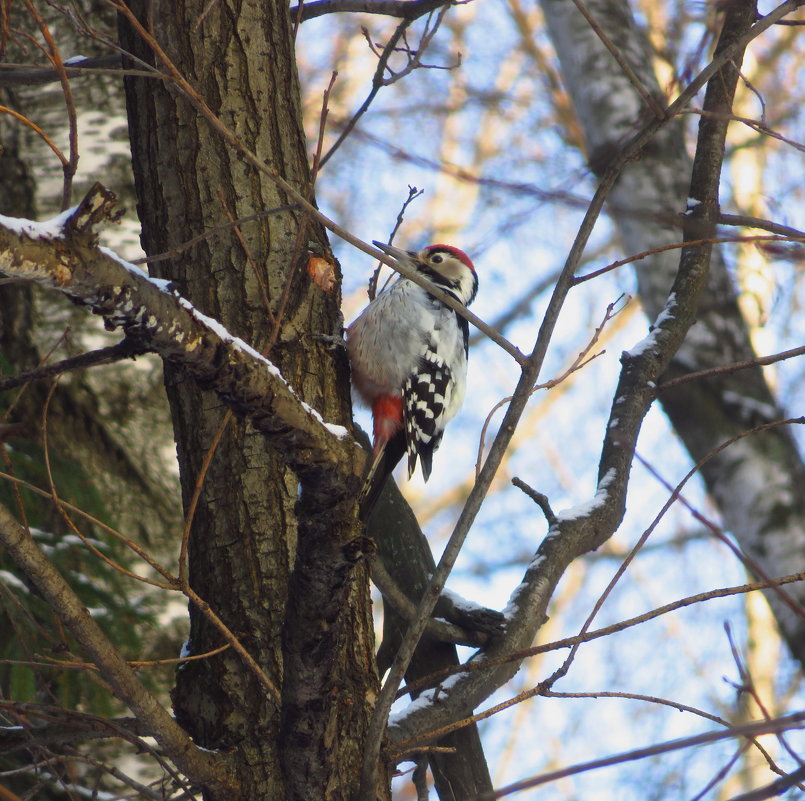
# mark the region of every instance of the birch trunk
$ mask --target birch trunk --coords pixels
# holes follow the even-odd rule
[[[770,578],[801,571],[805,560],[805,468],[789,429],[783,426],[740,439],[703,465],[701,474],[720,512],[724,528],[734,536],[744,553]],[[584,133],[589,166],[599,174],[605,169],[609,159],[652,112],[571,0],[541,0],[545,21],[560,62],[562,76]],[[692,163],[685,149],[681,120],[665,127],[652,146],[626,168],[610,197],[610,211],[628,255],[680,241],[679,216],[685,211]],[[783,417],[759,367],[685,384],[661,394],[662,406],[695,463],[740,432]],[[699,316],[667,372],[666,379],[755,357],[726,265],[716,249],[712,259],[708,289],[701,303]],[[649,44],[624,0],[590,0],[585,6],[660,106],[668,105],[653,72]],[[650,320],[662,309],[680,258],[674,249],[642,260],[635,266],[640,298]],[[805,620],[773,592],[766,593],[785,641],[795,657],[805,664]],[[805,585],[796,582],[785,589],[801,607],[805,602]]]

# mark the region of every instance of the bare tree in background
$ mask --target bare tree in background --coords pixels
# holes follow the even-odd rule
[[[2,340],[8,371],[23,374],[7,404],[6,505],[0,509],[0,536],[18,572],[6,572],[8,631],[36,630],[47,653],[10,654],[2,710],[12,724],[0,734],[9,761],[10,796],[72,797],[98,786],[141,798],[274,799],[373,799],[391,797],[390,776],[399,763],[413,761],[416,793],[427,796],[429,764],[441,800],[493,796],[478,732],[473,713],[514,676],[526,656],[570,646],[567,660],[501,709],[535,697],[554,698],[583,641],[609,634],[591,629],[596,606],[574,639],[531,649],[559,582],[576,560],[607,542],[623,521],[638,435],[651,404],[659,398],[699,468],[757,583],[733,591],[765,590],[793,656],[802,661],[803,466],[789,429],[755,359],[731,280],[714,244],[730,219],[719,205],[725,143],[745,48],[798,8],[789,1],[762,18],[751,1],[725,6],[712,60],[664,96],[651,69],[651,46],[624,3],[544,1],[543,12],[579,122],[567,137],[582,137],[599,184],[547,300],[537,335],[524,351],[476,320],[519,376],[462,502],[457,521],[437,564],[409,506],[391,484],[364,531],[355,502],[366,460],[352,425],[347,365],[341,344],[340,271],[325,230],[371,255],[372,249],[316,210],[314,189],[331,156],[361,146],[361,121],[386,87],[417,81],[457,8],[424,0],[378,6],[376,12],[400,19],[385,42],[368,41],[377,68],[365,101],[324,148],[327,118],[340,90],[332,77],[315,119],[313,158],[306,143],[294,45],[299,27],[322,14],[368,10],[324,1],[288,9],[279,4],[107,2],[108,15],[27,2],[4,20],[3,45],[19,64],[31,41],[42,42],[36,65],[3,73],[3,209],[13,217],[33,217],[32,174],[16,141],[18,125],[46,137],[15,87],[56,80],[69,133],[64,151],[50,139],[63,174],[61,206],[72,206],[79,157],[76,95],[92,69],[123,71],[138,213],[150,278],[98,245],[98,230],[117,215],[114,194],[94,184],[76,208],[44,227],[0,219],[0,270],[12,281],[31,282],[99,315],[125,338],[109,348],[61,361],[59,373],[149,352],[161,355],[179,462],[183,516],[169,544],[148,542],[156,529],[174,522],[164,489],[137,461],[119,433],[105,431],[106,413],[93,414],[91,431],[76,431],[77,407],[91,409],[92,390],[77,381],[57,388],[34,336],[34,304],[29,285],[4,287]],[[514,439],[571,291],[584,282],[585,254],[597,220],[608,207],[627,253],[652,252],[637,269],[639,292],[654,328],[639,346],[624,354],[601,451],[594,496],[571,512],[555,513],[547,496],[519,482],[549,526],[502,615],[442,591]],[[168,706],[170,679],[151,687],[136,670],[138,642],[104,620],[135,613],[111,603],[140,594],[188,601],[191,625]],[[735,735],[756,744],[756,736],[802,725],[802,713],[731,726],[724,720],[702,738],[642,750],[645,757]],[[79,474],[81,486],[97,480],[98,511],[80,491],[64,492],[78,468],[52,459],[75,448],[79,463],[121,454]],[[116,763],[107,740],[128,741],[147,756],[146,779]],[[98,61],[65,62],[59,38],[77,32],[98,49]],[[695,155],[687,159],[680,120],[704,88]],[[802,240],[797,230],[743,215],[739,224],[771,232],[778,244]],[[383,638],[375,654],[369,574],[384,596]],[[589,360],[616,311],[613,305],[569,374]],[[520,790],[595,767],[592,763],[525,780]],[[391,707],[404,680],[414,703],[390,717]],[[758,799],[804,779],[770,764],[783,776]],[[106,702],[90,708],[82,682],[102,688]],[[39,468],[20,477],[17,442]],[[57,560],[58,544],[74,545],[80,564]],[[513,1],[510,11],[525,39],[530,21]],[[465,181],[443,148],[444,176]],[[79,578],[95,566],[97,599]],[[456,643],[474,647],[473,657],[459,667]],[[77,684],[63,681],[67,670],[80,671]],[[714,375],[690,381],[691,374],[712,368]],[[36,677],[23,692],[19,676]]]

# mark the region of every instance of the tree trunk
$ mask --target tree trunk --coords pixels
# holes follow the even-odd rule
[[[411,509],[391,478],[387,483],[367,523],[367,530],[377,543],[379,556],[391,577],[415,604],[420,600],[436,567],[430,547]],[[440,801],[463,801],[494,791],[477,724],[470,724],[441,738],[435,743],[448,751],[428,753],[428,760]],[[450,643],[440,642],[424,637],[417,647],[405,677],[406,682],[413,682],[460,664],[456,647]],[[390,666],[409,625],[388,604],[384,603],[382,644],[378,653],[379,668],[382,675]]]
[[[172,409],[186,514],[201,483],[189,541],[189,584],[235,634],[281,694],[279,699],[232,648],[208,659],[188,663],[178,671],[174,700],[177,718],[201,746],[232,753],[245,799],[348,798],[356,786],[366,725],[377,688],[367,571],[362,559],[364,540],[356,536],[354,510],[313,508],[267,440],[237,420],[228,421],[222,402],[167,363],[166,384]],[[300,396],[330,421],[349,424],[351,418],[345,353],[316,335],[340,334],[340,293],[325,294],[310,281],[304,268],[309,241],[328,251],[324,231],[294,208],[239,225],[248,253],[230,229],[217,230],[188,250],[152,266],[197,307],[269,357]],[[214,113],[249,149],[298,190],[306,193],[310,183],[287,5],[280,3],[198,2],[130,4],[142,21],[145,8],[154,38]],[[289,200],[268,176],[246,163],[168,81],[127,79],[127,101],[143,243],[149,256],[163,253],[227,221],[287,206]],[[223,638],[207,617],[191,604],[190,651],[198,655],[223,644]],[[142,38],[123,22],[120,41],[128,51],[164,70]]]
[[[789,429],[782,426],[739,440],[703,465],[702,476],[719,509],[725,528],[765,576],[780,577],[801,570],[805,548],[805,469]],[[585,134],[588,163],[598,174],[605,169],[609,159],[652,112],[571,0],[541,0],[549,33],[561,63],[562,76]],[[610,209],[627,253],[638,253],[680,241],[679,219],[685,210],[692,163],[685,150],[682,122],[672,123],[624,171],[610,197]],[[736,434],[781,416],[760,367],[684,384],[660,395],[663,408],[695,463]],[[669,368],[666,379],[705,369],[751,359],[755,356],[726,265],[717,250],[713,252],[708,289],[701,303],[699,316]],[[652,69],[649,44],[624,0],[590,0],[585,6],[660,106],[667,105]],[[650,320],[662,309],[678,265],[678,253],[674,249],[641,260],[636,267],[640,298]],[[770,590],[767,595],[783,635],[796,659],[805,664],[805,621]],[[785,589],[802,606],[805,602],[805,585],[796,582]]]

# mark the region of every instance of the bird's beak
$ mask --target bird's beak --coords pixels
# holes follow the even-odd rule
[[[373,244],[379,249],[388,255],[392,256],[399,261],[407,261],[411,258],[412,254],[409,252],[381,242],[373,240]]]

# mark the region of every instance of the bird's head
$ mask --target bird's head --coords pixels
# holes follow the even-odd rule
[[[477,294],[478,280],[473,263],[465,252],[454,246],[442,244],[432,244],[417,252],[404,250],[375,241],[373,244],[389,255],[415,269],[430,279],[433,283],[449,292],[467,307]]]

